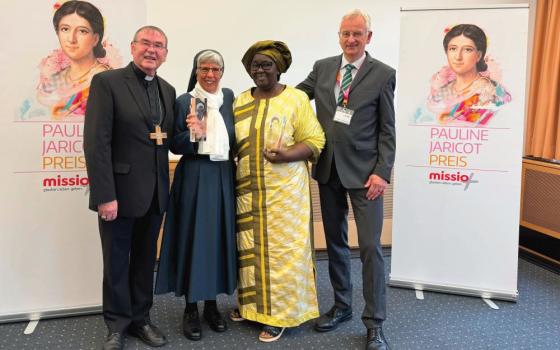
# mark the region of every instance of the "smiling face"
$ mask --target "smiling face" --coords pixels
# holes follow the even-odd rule
[[[222,76],[222,69],[219,64],[209,61],[207,62],[201,62],[197,69],[196,74],[197,81],[204,90],[210,93],[214,93],[218,90],[220,81]]]
[[[57,34],[61,48],[71,61],[78,61],[94,59],[93,49],[97,44],[99,40],[99,35],[94,33],[88,21],[84,18],[75,13],[64,16],[60,20],[57,30]]]
[[[265,55],[261,54],[256,54],[253,58],[251,63],[250,70],[250,75],[254,82],[257,87],[265,91],[270,90],[277,84],[278,80],[278,76],[279,72],[273,60],[269,57]]]
[[[134,40],[131,44],[131,53],[133,57],[133,60],[137,67],[150,76],[154,76],[157,70],[166,59],[167,53],[167,43],[163,34],[155,30],[149,29],[145,29],[138,32]]]
[[[450,40],[447,46],[447,57],[450,68],[458,75],[472,74],[477,72],[476,64],[482,58],[482,54],[477,48],[474,41],[462,35],[454,37]]]
[[[346,59],[350,62],[353,62],[361,57],[365,52],[366,45],[370,43],[372,35],[372,31],[368,31],[366,23],[363,17],[359,16],[353,16],[342,19],[339,32],[339,43],[342,49]]]

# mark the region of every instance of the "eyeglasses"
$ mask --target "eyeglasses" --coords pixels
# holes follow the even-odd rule
[[[210,72],[211,72],[215,75],[220,75],[222,72],[222,68],[208,67],[199,67],[201,68],[197,68],[197,69],[201,74],[206,75]]]
[[[259,63],[252,63],[250,67],[252,71],[258,71],[259,67],[260,68],[264,71],[271,71],[274,63],[269,61],[265,62]]]
[[[352,36],[357,39],[361,39],[362,37],[366,35],[367,32],[361,32],[363,31],[356,32],[346,31],[342,31],[344,32],[339,32],[339,36],[345,39],[347,39],[351,37]]]
[[[164,50],[167,48],[160,42],[152,42],[148,40],[142,39],[143,40],[134,41],[134,43],[137,43],[141,45],[142,47],[147,48],[153,47],[156,50]]]

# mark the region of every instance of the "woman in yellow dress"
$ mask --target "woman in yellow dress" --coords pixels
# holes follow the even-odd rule
[[[319,316],[312,248],[308,161],[315,161],[325,143],[324,134],[305,93],[279,83],[280,74],[286,72],[291,62],[291,55],[287,46],[282,41],[258,41],[249,48],[241,60],[256,86],[238,96],[234,105],[236,144],[238,163],[236,175],[237,215],[237,241],[239,257],[238,302],[240,308],[231,314],[233,320],[245,319],[263,324],[263,329],[259,336],[260,341],[268,342],[278,340],[286,327],[294,327]]]

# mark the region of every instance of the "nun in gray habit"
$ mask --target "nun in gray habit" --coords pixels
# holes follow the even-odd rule
[[[232,109],[234,96],[230,89],[222,88],[220,82],[224,69],[224,63],[221,54],[213,50],[203,50],[195,56],[187,93],[177,97],[175,108],[175,133],[170,145],[171,152],[182,155],[176,168],[166,217],[155,291],[157,295],[173,291],[176,296],[185,296],[186,306],[183,318],[183,330],[186,337],[192,340],[198,340],[202,338],[197,302],[204,300],[204,319],[215,332],[225,332],[228,325],[216,306],[216,296],[223,293],[232,295],[237,285],[237,259],[235,225],[234,165],[232,151],[235,142],[233,113]],[[207,113],[205,139],[198,142],[191,142],[189,126],[195,130],[198,125],[190,115],[191,97],[207,100]]]

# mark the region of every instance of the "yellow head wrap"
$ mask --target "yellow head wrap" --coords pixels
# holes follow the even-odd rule
[[[253,57],[257,54],[262,54],[271,58],[275,63],[279,72],[282,73],[286,72],[292,61],[290,50],[284,42],[271,40],[266,40],[264,41],[258,41],[249,48],[241,60],[248,73],[250,73],[250,68]]]

